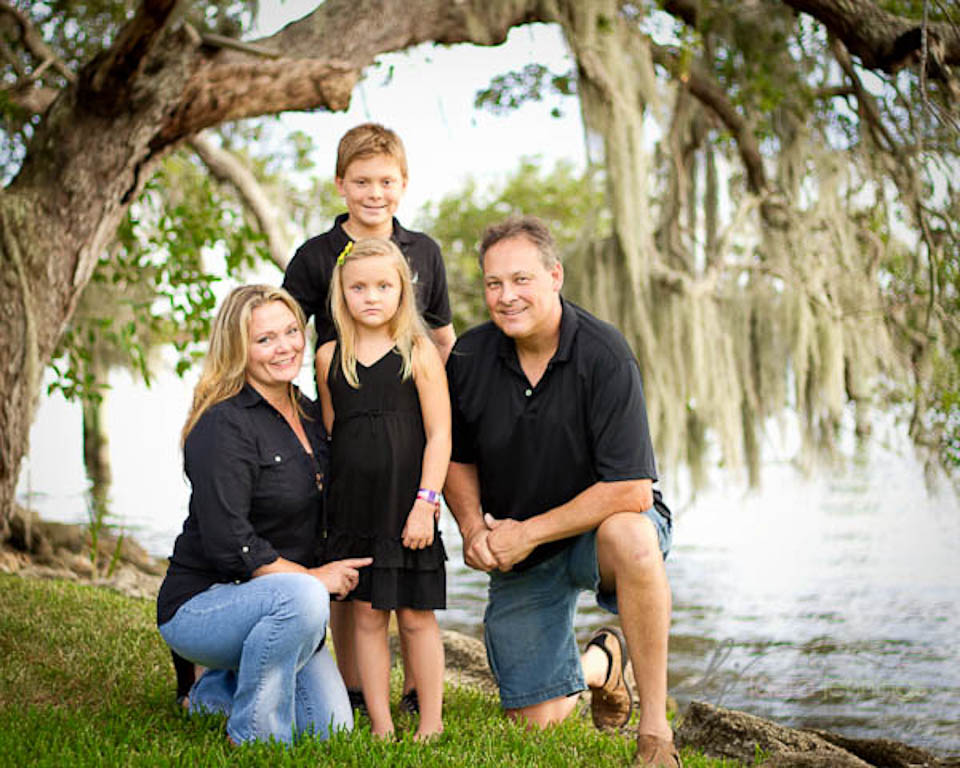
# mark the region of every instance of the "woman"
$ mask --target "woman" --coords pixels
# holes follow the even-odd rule
[[[358,584],[358,568],[371,563],[370,558],[343,560],[314,568],[322,508],[322,486],[327,454],[319,408],[292,385],[301,367],[304,347],[304,319],[298,304],[284,290],[262,285],[237,287],[227,298],[216,317],[205,364],[182,435],[185,469],[192,486],[188,515],[157,599],[159,633],[177,656],[207,668],[189,691],[189,710],[226,713],[228,738],[235,744],[272,738],[286,743],[311,730],[323,739],[336,730],[352,728],[352,714],[344,684],[324,643],[331,595],[344,596]]]

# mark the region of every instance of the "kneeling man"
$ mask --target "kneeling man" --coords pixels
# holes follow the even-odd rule
[[[573,712],[580,691],[591,688],[593,721],[599,728],[617,728],[628,723],[633,701],[623,673],[628,660],[632,661],[639,697],[637,766],[681,766],[666,716],[667,651],[671,598],[663,561],[670,544],[671,515],[652,486],[657,477],[638,364],[620,332],[561,297],[563,270],[547,227],[535,217],[518,217],[487,229],[480,254],[486,303],[492,320],[462,335],[452,352],[447,367],[453,413],[453,454],[444,494],[461,530],[466,565],[490,573],[489,600],[484,619],[488,657],[507,715],[541,726],[559,722]],[[581,655],[576,644],[573,624],[577,595],[582,590],[595,591],[599,605],[619,615],[619,626],[599,629]]]

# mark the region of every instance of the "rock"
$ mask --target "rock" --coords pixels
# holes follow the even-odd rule
[[[454,685],[475,687],[489,694],[496,694],[498,689],[487,662],[485,647],[482,641],[453,630],[441,630],[445,654],[445,681]],[[399,653],[399,642],[396,634],[391,634],[390,641],[391,652],[395,655]]]
[[[746,713],[714,707],[706,703],[693,701],[683,715],[675,736],[678,746],[693,747],[712,757],[733,759],[747,765],[753,765],[758,750],[770,760],[777,759],[778,763],[764,763],[782,768],[789,766],[829,766],[833,768],[869,768],[870,764],[815,734],[785,727]]]
[[[691,702],[681,719],[676,735],[678,745],[702,750],[707,756],[734,759],[746,765],[753,765],[759,750],[766,758],[762,764],[766,768],[946,768],[955,764],[952,759],[945,761],[926,751],[886,739],[855,739],[820,730],[788,728],[746,713],[719,708],[702,702]]]
[[[827,755],[817,752],[812,753],[796,752],[785,752],[775,755],[761,763],[762,768],[832,768],[836,766],[857,765],[864,765],[861,760],[854,763],[840,762],[835,755]]]
[[[446,679],[453,684],[476,687],[487,693],[498,694],[496,682],[489,668],[484,643],[477,639],[449,629],[442,632],[446,658]]]
[[[91,561],[88,555],[72,552],[62,548],[56,551],[56,561],[63,564],[63,566],[75,573],[79,578],[93,578],[95,574],[94,564]]]
[[[70,570],[65,568],[60,568],[37,564],[30,564],[20,570],[17,574],[24,578],[53,579],[57,579],[69,581],[79,581],[77,574]]]
[[[859,757],[872,765],[887,768],[924,768],[928,766],[943,766],[947,764],[936,756],[924,750],[887,739],[856,739],[825,731],[812,729],[807,732],[814,733],[835,745]]]
[[[92,582],[97,586],[108,587],[129,596],[154,600],[158,592],[162,577],[157,575],[143,572],[129,565],[120,565],[111,576],[97,579]]]
[[[0,572],[10,574],[17,573],[29,563],[29,559],[21,553],[7,549],[0,549]]]
[[[88,525],[45,522],[32,511],[17,507],[11,520],[8,538],[0,544],[0,551],[3,555],[0,568],[9,568],[13,573],[14,561],[11,557],[18,558],[25,563],[71,572],[82,580],[101,581],[105,570],[110,567],[128,566],[138,572],[155,578],[143,581],[134,588],[135,596],[155,597],[156,591],[145,595],[149,584],[158,584],[166,569],[166,561],[153,558],[131,537],[114,535],[108,531],[101,531],[97,541],[97,567],[90,560],[93,543]],[[113,579],[106,579],[107,585],[112,586]]]

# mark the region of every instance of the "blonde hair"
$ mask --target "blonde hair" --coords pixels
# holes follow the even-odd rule
[[[389,157],[397,162],[404,180],[409,176],[405,148],[400,138],[394,131],[376,123],[363,123],[347,131],[340,140],[338,147],[335,173],[337,178],[343,179],[351,163],[358,159],[364,159],[381,155]]]
[[[194,389],[192,404],[181,433],[181,448],[185,443],[188,435],[203,415],[210,407],[239,393],[245,384],[249,342],[249,328],[253,310],[270,303],[280,301],[294,314],[301,333],[305,328],[305,317],[297,301],[284,289],[262,284],[238,286],[228,296],[221,306],[215,319],[201,376]],[[293,406],[299,410],[292,381],[288,386],[288,395]]]
[[[352,387],[359,388],[359,381],[356,371],[356,327],[345,301],[342,272],[346,264],[366,258],[377,257],[388,257],[398,273],[401,284],[401,293],[397,310],[389,322],[389,331],[402,358],[402,379],[406,381],[413,373],[414,355],[421,342],[427,338],[426,329],[417,309],[409,265],[397,245],[390,240],[371,238],[357,241],[339,256],[331,279],[330,298],[330,311],[338,334],[340,350],[340,367],[345,378]]]

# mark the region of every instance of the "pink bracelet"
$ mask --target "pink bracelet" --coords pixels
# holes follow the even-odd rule
[[[417,493],[416,498],[421,499],[433,505],[439,505],[441,494],[438,492],[430,489],[420,488]]]

